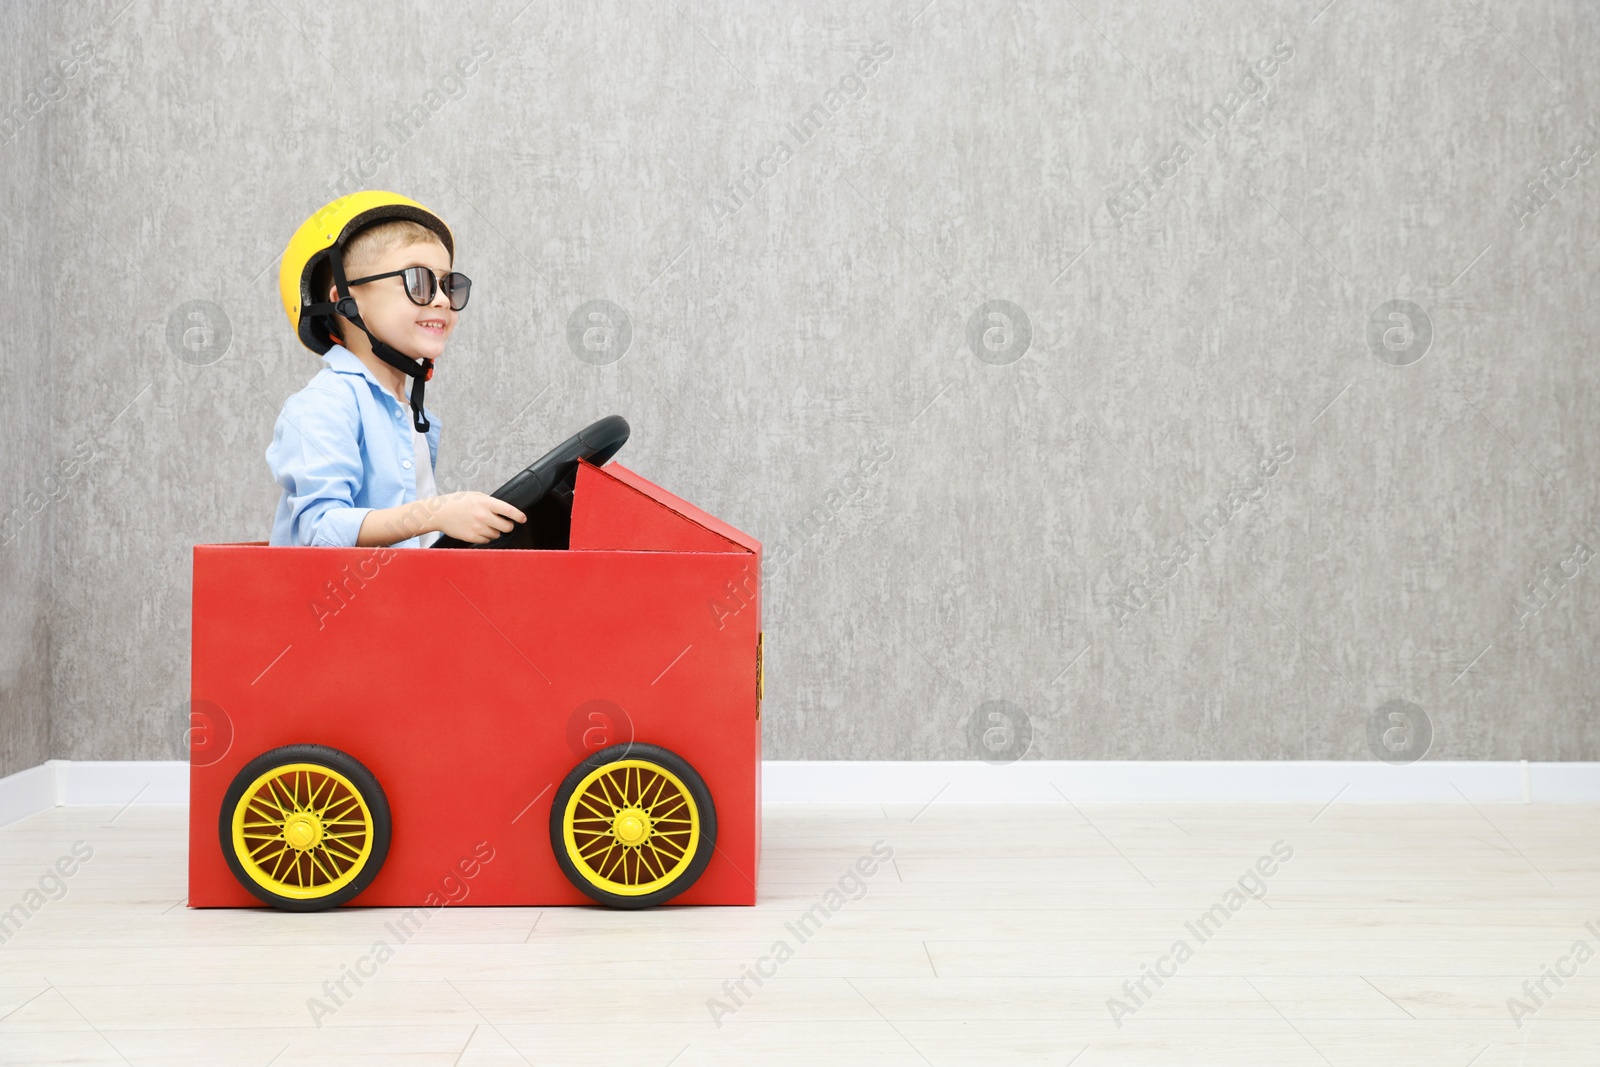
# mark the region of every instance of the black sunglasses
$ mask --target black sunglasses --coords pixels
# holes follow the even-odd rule
[[[393,276],[403,277],[406,294],[415,305],[424,306],[431,304],[438,288],[442,288],[453,310],[460,311],[467,305],[472,282],[468,277],[458,272],[447,273],[441,278],[437,278],[431,269],[423,266],[412,266],[403,269],[350,280],[346,283],[351,286]]]

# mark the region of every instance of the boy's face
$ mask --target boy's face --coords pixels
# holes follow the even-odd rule
[[[450,307],[449,299],[436,283],[433,301],[428,306],[419,306],[409,299],[402,276],[391,276],[352,286],[349,293],[356,299],[363,320],[374,336],[412,358],[438,360],[460,314]],[[421,242],[392,249],[374,261],[346,264],[346,277],[357,278],[400,270],[413,266],[423,266],[433,271],[437,281],[451,270],[450,258],[444,246],[437,242]],[[365,338],[340,316],[339,321],[346,331],[341,334],[348,340],[352,334]],[[330,286],[330,302],[339,299],[336,290]]]

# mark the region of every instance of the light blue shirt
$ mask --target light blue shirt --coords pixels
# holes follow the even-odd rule
[[[336,343],[322,357],[324,368],[303,388],[286,399],[275,426],[273,440],[265,454],[275,479],[282,488],[269,545],[355,547],[362,521],[370,511],[416,501],[417,461],[410,406],[403,403],[348,349]],[[424,415],[431,424],[426,436],[431,470],[435,466],[441,429],[437,416],[424,405]],[[394,547],[420,547],[432,537],[412,537],[396,543]]]

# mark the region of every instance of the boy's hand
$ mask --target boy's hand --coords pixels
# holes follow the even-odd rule
[[[515,523],[527,522],[527,516],[514,506],[481,492],[462,491],[427,499],[421,502],[433,512],[430,528],[439,530],[446,535],[468,543],[481,544],[513,529]]]

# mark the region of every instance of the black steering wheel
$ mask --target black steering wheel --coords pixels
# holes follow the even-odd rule
[[[598,420],[560,444],[518,473],[489,495],[514,506],[526,514],[529,520],[481,545],[443,535],[433,544],[433,548],[568,548],[573,490],[579,460],[586,460],[596,466],[604,466],[628,440],[630,428],[621,415],[613,415]]]

